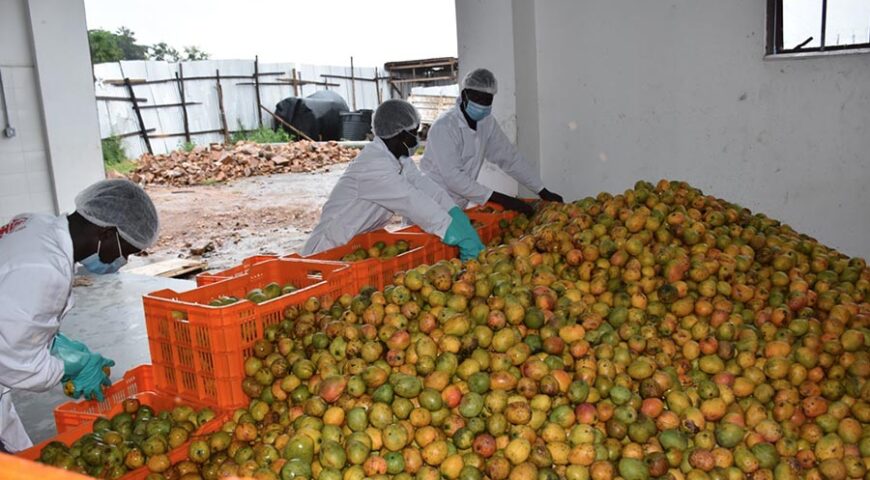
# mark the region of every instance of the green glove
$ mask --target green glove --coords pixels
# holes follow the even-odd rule
[[[459,207],[454,207],[448,212],[453,220],[447,230],[443,239],[444,243],[453,246],[458,246],[460,251],[460,260],[467,261],[476,258],[481,251],[485,248],[467,216]]]

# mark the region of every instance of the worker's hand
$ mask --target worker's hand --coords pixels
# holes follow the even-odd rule
[[[448,228],[443,240],[446,244],[459,247],[461,261],[467,261],[476,258],[483,249],[485,248],[478,235],[467,216],[460,208],[454,207],[449,212],[453,220]]]
[[[516,211],[531,217],[534,213],[534,208],[528,203],[516,198],[494,191],[490,197],[489,200],[501,205],[506,209]]]
[[[564,203],[563,197],[544,188],[539,192],[539,196],[542,200],[547,201],[553,202]]]
[[[104,396],[102,390],[104,386],[110,386],[111,382],[104,370],[105,368],[114,366],[115,362],[100,355],[91,353],[88,361],[79,374],[71,379],[73,384],[73,397],[78,398],[82,396],[86,399],[95,399],[99,401],[104,401]]]

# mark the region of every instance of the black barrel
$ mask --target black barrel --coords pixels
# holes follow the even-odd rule
[[[340,115],[342,122],[342,138],[348,140],[356,141],[365,140],[367,135],[371,130],[371,111],[369,110],[367,114],[363,111],[346,113],[341,113]]]

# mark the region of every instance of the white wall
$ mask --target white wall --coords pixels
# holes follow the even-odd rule
[[[456,5],[457,32],[464,32],[458,36],[459,73],[460,91],[462,79],[468,72],[477,68],[488,68],[494,73],[498,81],[498,93],[493,100],[493,114],[510,140],[515,141],[517,132],[516,125],[516,86],[514,78],[514,58],[512,29],[501,27],[512,23],[513,14],[506,0],[457,0]],[[518,184],[493,164],[485,162],[479,177],[479,181],[489,187],[506,194],[517,195]]]
[[[775,217],[849,255],[870,256],[870,54],[786,60],[764,60],[765,1],[672,0],[666,3],[620,0],[582,2],[554,0],[534,3],[512,2],[513,22],[489,26],[493,31],[509,29],[515,41],[513,62],[519,84],[536,82],[534,102],[528,102],[533,92],[518,88],[516,106],[518,131],[538,129],[539,136],[530,138],[532,152],[537,151],[545,184],[569,198],[578,198],[602,191],[621,192],[640,179],[683,179],[709,193]],[[474,20],[459,23],[460,65],[466,64],[463,54],[495,59],[492,47],[467,41],[480,35],[468,30]],[[480,14],[463,1],[457,1],[457,18]],[[520,44],[535,62],[521,57]]]
[[[81,0],[0,0],[0,68],[8,95],[8,109],[18,136],[10,139],[0,135],[0,222],[4,222],[14,215],[23,212],[59,213],[72,210],[74,196],[89,184],[103,177],[101,153],[83,4]],[[0,127],[5,126],[5,119],[0,108]]]

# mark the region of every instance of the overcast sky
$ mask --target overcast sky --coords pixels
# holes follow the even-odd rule
[[[349,56],[354,56],[355,66],[383,66],[384,62],[457,55],[457,44],[454,0],[170,0],[85,0],[88,28],[114,31],[122,25],[134,31],[139,44],[153,44],[163,41],[179,50],[184,46],[195,45],[208,52],[215,59],[252,59],[256,54],[265,62],[293,62],[326,65],[349,65]]]
[[[88,29],[100,28],[112,31],[123,25],[135,32],[139,43],[152,44],[163,41],[179,50],[184,46],[195,45],[208,52],[216,59],[249,59],[258,54],[266,62],[284,61],[325,65],[347,65],[351,55],[359,66],[382,66],[384,62],[457,55],[457,44],[454,0],[97,0],[85,0]],[[870,0],[829,0],[827,45],[841,43],[867,42],[870,35]],[[786,48],[792,48],[809,37],[815,37],[808,47],[819,46],[821,0],[785,0],[784,41]]]

